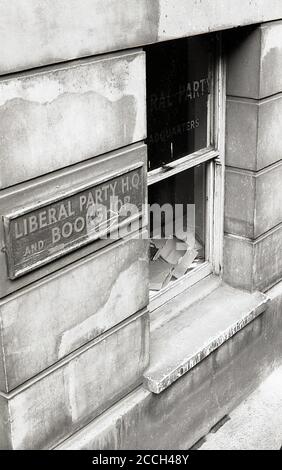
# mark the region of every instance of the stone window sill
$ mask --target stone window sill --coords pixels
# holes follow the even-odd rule
[[[266,310],[269,300],[267,296],[259,292],[249,293],[230,287],[222,282],[216,276],[210,276],[189,289],[189,295],[187,291],[170,301],[156,311],[152,317],[151,336],[151,348],[150,365],[144,375],[144,386],[153,393],[158,394],[162,392],[213,352]]]

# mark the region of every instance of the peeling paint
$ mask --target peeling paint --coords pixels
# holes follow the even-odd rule
[[[0,82],[0,87],[3,104],[0,108],[0,181],[3,188],[84,160],[143,139],[146,135],[145,122],[145,65],[143,53],[133,53],[134,60],[130,62],[118,57],[114,59],[89,63],[58,72],[37,75],[33,77]]]

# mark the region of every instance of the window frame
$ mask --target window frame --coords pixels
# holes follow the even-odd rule
[[[148,187],[171,176],[189,169],[206,162],[206,194],[207,198],[206,211],[206,261],[198,267],[157,292],[150,293],[149,311],[153,312],[164,304],[202,280],[211,275],[222,276],[224,225],[223,227],[224,211],[224,176],[225,154],[225,123],[226,101],[226,63],[222,48],[222,36],[220,32],[215,35],[216,41],[213,68],[213,78],[211,87],[213,95],[209,101],[209,108],[208,131],[210,135],[209,140],[212,146],[188,155],[166,165],[166,169],[160,168],[148,172]]]

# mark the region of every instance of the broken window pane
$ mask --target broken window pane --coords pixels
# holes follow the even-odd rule
[[[202,164],[156,183],[149,187],[150,227],[150,290],[159,290],[174,280],[178,279],[197,267],[205,261],[206,191],[206,164]]]

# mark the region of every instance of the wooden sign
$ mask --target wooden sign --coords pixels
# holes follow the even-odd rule
[[[5,237],[5,248],[7,256],[8,275],[10,279],[14,279],[74,250],[103,237],[108,237],[113,233],[116,240],[118,230],[139,219],[142,215],[145,191],[143,165],[140,164],[126,173],[116,176],[111,179],[101,181],[91,187],[81,188],[77,191],[61,198],[37,205],[33,208],[25,209],[3,217]]]

